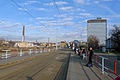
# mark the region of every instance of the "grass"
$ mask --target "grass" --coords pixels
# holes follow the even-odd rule
[[[112,52],[106,52],[103,54],[111,54],[120,55],[120,52],[114,52],[116,51]]]
[[[98,50],[94,50],[95,53],[100,53],[107,54],[111,54],[120,55],[120,52],[115,51],[107,52],[102,52]]]

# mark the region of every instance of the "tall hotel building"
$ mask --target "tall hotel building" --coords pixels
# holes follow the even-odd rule
[[[96,36],[99,40],[99,45],[102,46],[106,46],[107,32],[107,20],[106,19],[96,18],[98,19],[88,20],[87,23],[87,38],[91,35]]]

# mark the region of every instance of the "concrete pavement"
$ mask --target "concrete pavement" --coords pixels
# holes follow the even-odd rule
[[[83,59],[78,56],[79,55],[72,54],[71,54],[69,66],[68,71],[67,80],[113,80],[111,78],[106,75],[101,73],[101,72],[98,68],[94,67],[94,66],[90,68],[84,65],[88,64],[87,63],[87,61],[85,60],[81,60]]]

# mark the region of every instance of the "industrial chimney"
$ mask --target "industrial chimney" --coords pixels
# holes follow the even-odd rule
[[[25,26],[23,26],[23,40],[22,40],[24,43],[25,39]]]

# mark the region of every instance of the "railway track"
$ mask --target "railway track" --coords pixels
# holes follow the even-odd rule
[[[53,54],[44,55],[37,57],[35,57],[24,62],[23,62],[9,66],[5,67],[0,69],[1,70],[0,73],[0,80],[52,80],[55,76],[60,67],[63,62],[60,60],[62,60],[66,57],[68,56],[66,54],[52,53]],[[58,58],[59,56],[59,60]]]

